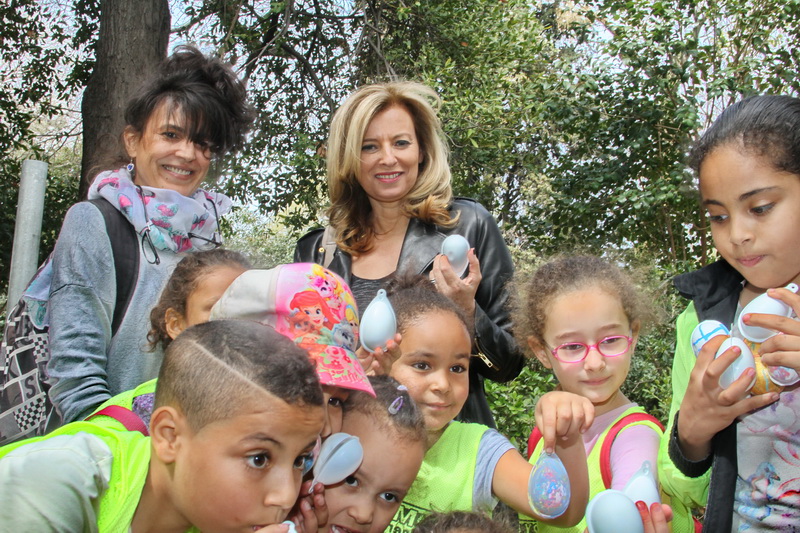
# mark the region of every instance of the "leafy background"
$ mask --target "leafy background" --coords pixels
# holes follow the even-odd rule
[[[455,193],[479,199],[498,218],[519,269],[529,269],[549,255],[578,250],[612,254],[628,266],[646,271],[647,287],[665,313],[640,343],[626,387],[630,396],[664,421],[670,400],[669,373],[674,341],[674,319],[684,306],[668,282],[676,274],[704,265],[715,258],[704,216],[697,204],[694,179],[684,164],[687,147],[724,107],[746,95],[762,93],[798,94],[800,63],[800,0],[676,0],[538,1],[508,0],[170,0],[172,46],[188,41],[231,62],[245,79],[260,116],[246,151],[224,164],[215,186],[234,196],[241,207],[225,227],[231,245],[249,250],[262,266],[288,261],[297,236],[322,222],[326,200],[321,153],[331,112],[358,84],[400,77],[432,85],[442,97],[441,116],[450,143]],[[28,157],[50,162],[41,256],[50,251],[66,208],[77,200],[81,149],[80,98],[95,65],[101,11],[115,9],[111,0],[11,0],[0,5],[0,212],[0,291],[6,290],[20,163]],[[489,395],[502,430],[521,446],[531,428],[532,408],[539,395],[553,387],[552,377],[532,362],[521,376],[509,384],[488,384]]]

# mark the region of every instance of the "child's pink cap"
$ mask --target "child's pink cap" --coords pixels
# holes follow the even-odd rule
[[[225,319],[249,319],[271,326],[306,350],[315,363],[321,384],[362,391],[375,395],[367,377],[355,353],[358,343],[358,314],[355,300],[349,287],[339,276],[319,265],[311,263],[295,263],[276,267],[269,270],[248,270],[235,279],[211,310],[210,320]]]

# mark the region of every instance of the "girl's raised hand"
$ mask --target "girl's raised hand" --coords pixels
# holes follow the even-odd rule
[[[431,279],[436,285],[438,291],[452,300],[465,311],[468,317],[473,317],[475,310],[475,295],[482,278],[479,261],[476,256],[473,247],[468,252],[468,275],[463,280],[458,276],[451,266],[447,256],[440,254],[435,257],[431,274]]]
[[[741,317],[745,324],[777,331],[781,334],[771,337],[762,343],[759,350],[763,364],[770,366],[782,366],[792,368],[800,373],[800,321],[792,318],[774,315],[752,313]],[[800,296],[785,288],[768,289],[767,295],[781,301],[792,307],[796,316],[800,316]]]
[[[590,427],[594,417],[594,407],[589,399],[572,393],[561,391],[552,391],[543,395],[536,404],[535,411],[535,422],[542,434],[544,451],[553,454],[557,439],[565,440],[582,434]]]
[[[699,461],[708,457],[711,451],[711,440],[715,434],[728,426],[739,416],[772,403],[778,399],[778,393],[749,396],[749,388],[755,374],[752,368],[746,369],[741,376],[726,389],[719,386],[719,379],[723,372],[740,356],[741,350],[734,346],[715,359],[715,354],[726,337],[720,335],[709,340],[700,351],[690,377],[686,392],[681,404],[678,420],[678,432],[680,447],[685,457],[694,461]]]
[[[326,525],[328,520],[328,510],[324,495],[324,485],[318,482],[314,487],[314,492],[311,494],[311,488],[312,480],[307,480],[301,486],[300,497],[289,515],[287,519],[293,521],[296,527],[297,533],[316,533],[319,527]],[[265,533],[272,533],[285,532],[286,530],[277,530],[265,529],[259,531]]]
[[[358,347],[356,354],[367,376],[388,375],[394,363],[402,354],[399,346],[402,340],[402,335],[397,332],[393,340],[389,340],[385,348],[378,348],[372,352],[368,352],[363,346]]]

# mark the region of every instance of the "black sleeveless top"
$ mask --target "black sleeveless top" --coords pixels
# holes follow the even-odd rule
[[[379,289],[385,288],[389,280],[393,274],[391,274],[379,279],[364,279],[351,274],[350,288],[355,298],[359,314],[359,319],[362,317],[365,310],[369,304],[375,297]]]

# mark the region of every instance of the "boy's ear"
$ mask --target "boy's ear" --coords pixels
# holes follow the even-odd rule
[[[188,428],[186,421],[185,416],[172,406],[163,406],[156,409],[151,416],[150,431],[151,440],[154,452],[164,464],[169,464],[174,462],[178,451],[180,438],[183,436]]]
[[[527,342],[531,350],[539,361],[545,366],[545,368],[551,369],[552,365],[548,356],[546,348],[533,336],[529,336],[527,339]]]
[[[165,323],[166,331],[170,338],[173,340],[186,329],[184,317],[173,308],[169,307],[165,314]]]

